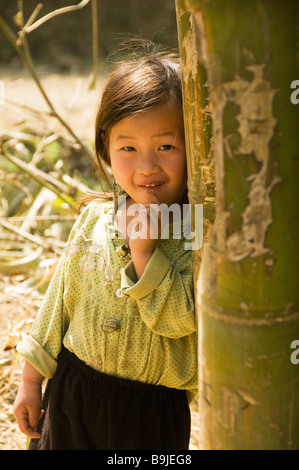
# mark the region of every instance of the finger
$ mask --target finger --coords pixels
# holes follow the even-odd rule
[[[22,414],[24,415],[19,416],[18,420],[18,424],[20,431],[26,435],[31,438],[40,438],[40,434],[34,430],[35,429],[31,427],[28,421],[28,414],[26,413]]]
[[[28,418],[29,426],[31,429],[35,429],[42,415],[42,410],[38,407],[34,407],[32,408],[28,408]]]
[[[134,218],[131,223],[132,225],[129,236],[133,240],[138,238],[145,239],[147,238],[147,232],[148,220],[146,215],[146,217],[142,216],[142,217],[139,216]]]
[[[156,235],[155,237],[156,237],[160,236],[161,228],[161,219],[162,213],[165,209],[164,207],[160,205],[155,203],[156,204],[150,204],[149,206],[148,215],[150,223],[151,228]]]
[[[150,190],[150,188],[147,192],[151,199],[150,203],[153,204],[161,204],[161,201],[157,194],[153,191]]]
[[[154,239],[158,238],[160,230],[160,221],[161,215],[159,209],[159,204],[155,203],[147,203],[138,206],[138,210],[136,210],[135,214],[130,223],[127,227],[129,238],[133,240],[139,238],[143,239],[154,238]]]
[[[156,222],[159,219],[160,215],[160,211],[159,204],[155,203],[145,203],[144,206],[145,210],[142,214],[142,216],[146,217],[152,224],[152,222]]]
[[[41,435],[35,431],[35,429],[43,413],[43,409],[42,411],[38,406],[34,406],[33,408],[29,407],[24,410],[21,416],[21,418],[23,421],[23,425],[25,429],[25,434],[26,434],[33,438],[37,438]]]

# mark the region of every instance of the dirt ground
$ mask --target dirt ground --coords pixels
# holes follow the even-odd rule
[[[22,367],[22,360],[16,352],[15,347],[23,334],[29,331],[31,319],[40,304],[41,298],[32,296],[28,298],[23,292],[18,292],[18,286],[27,280],[22,277],[0,277],[0,450],[21,450],[26,449],[26,439],[20,432],[12,412],[12,407],[20,379]],[[94,121],[99,99],[102,84],[105,77],[99,79],[96,89],[88,90],[88,76],[71,73],[67,75],[60,75],[44,70],[39,71],[42,83],[56,109],[73,127],[82,139],[88,141],[93,141]],[[8,132],[18,131],[19,125],[24,119],[44,133],[50,128],[57,132],[65,132],[53,117],[42,119],[35,114],[33,110],[42,110],[47,111],[47,105],[33,81],[24,71],[18,70],[12,71],[0,67],[0,136]],[[198,411],[197,402],[192,405],[192,431],[190,449],[194,450],[198,449]]]

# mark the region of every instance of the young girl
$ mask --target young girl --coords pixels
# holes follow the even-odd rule
[[[26,360],[22,378],[14,409],[21,431],[31,437],[30,450],[78,449],[139,450],[188,450],[190,431],[190,404],[197,391],[197,349],[193,291],[192,252],[185,249],[185,239],[171,236],[174,224],[169,225],[169,238],[161,237],[161,218],[152,216],[151,207],[161,204],[169,206],[186,202],[186,165],[179,61],[173,55],[157,52],[153,46],[143,57],[136,57],[115,67],[104,90],[96,121],[96,154],[98,166],[103,169],[103,161],[110,167],[119,189],[112,200],[94,195],[75,223],[66,249],[55,272],[31,332],[17,347]],[[44,378],[49,378],[42,403],[41,386]],[[150,237],[154,227],[160,237]],[[116,204],[121,193],[123,201],[120,205]],[[135,203],[144,209],[137,213]],[[137,236],[141,226],[143,236]]]

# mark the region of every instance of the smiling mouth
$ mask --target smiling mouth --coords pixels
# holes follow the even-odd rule
[[[149,183],[151,184],[146,184],[138,185],[141,187],[149,188],[161,186],[164,183]]]

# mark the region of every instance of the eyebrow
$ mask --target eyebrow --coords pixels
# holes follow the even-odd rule
[[[117,141],[120,140],[124,140],[128,139],[131,140],[135,140],[135,138],[131,136],[123,135],[119,135],[119,137],[118,135],[116,139]]]
[[[163,131],[160,133],[158,133],[152,136],[155,138],[156,137],[163,137],[168,136],[172,137],[177,135],[177,132],[167,131]],[[131,140],[135,140],[138,138],[136,137],[125,135],[120,135],[116,137],[117,142],[119,140],[124,140],[126,139]]]

